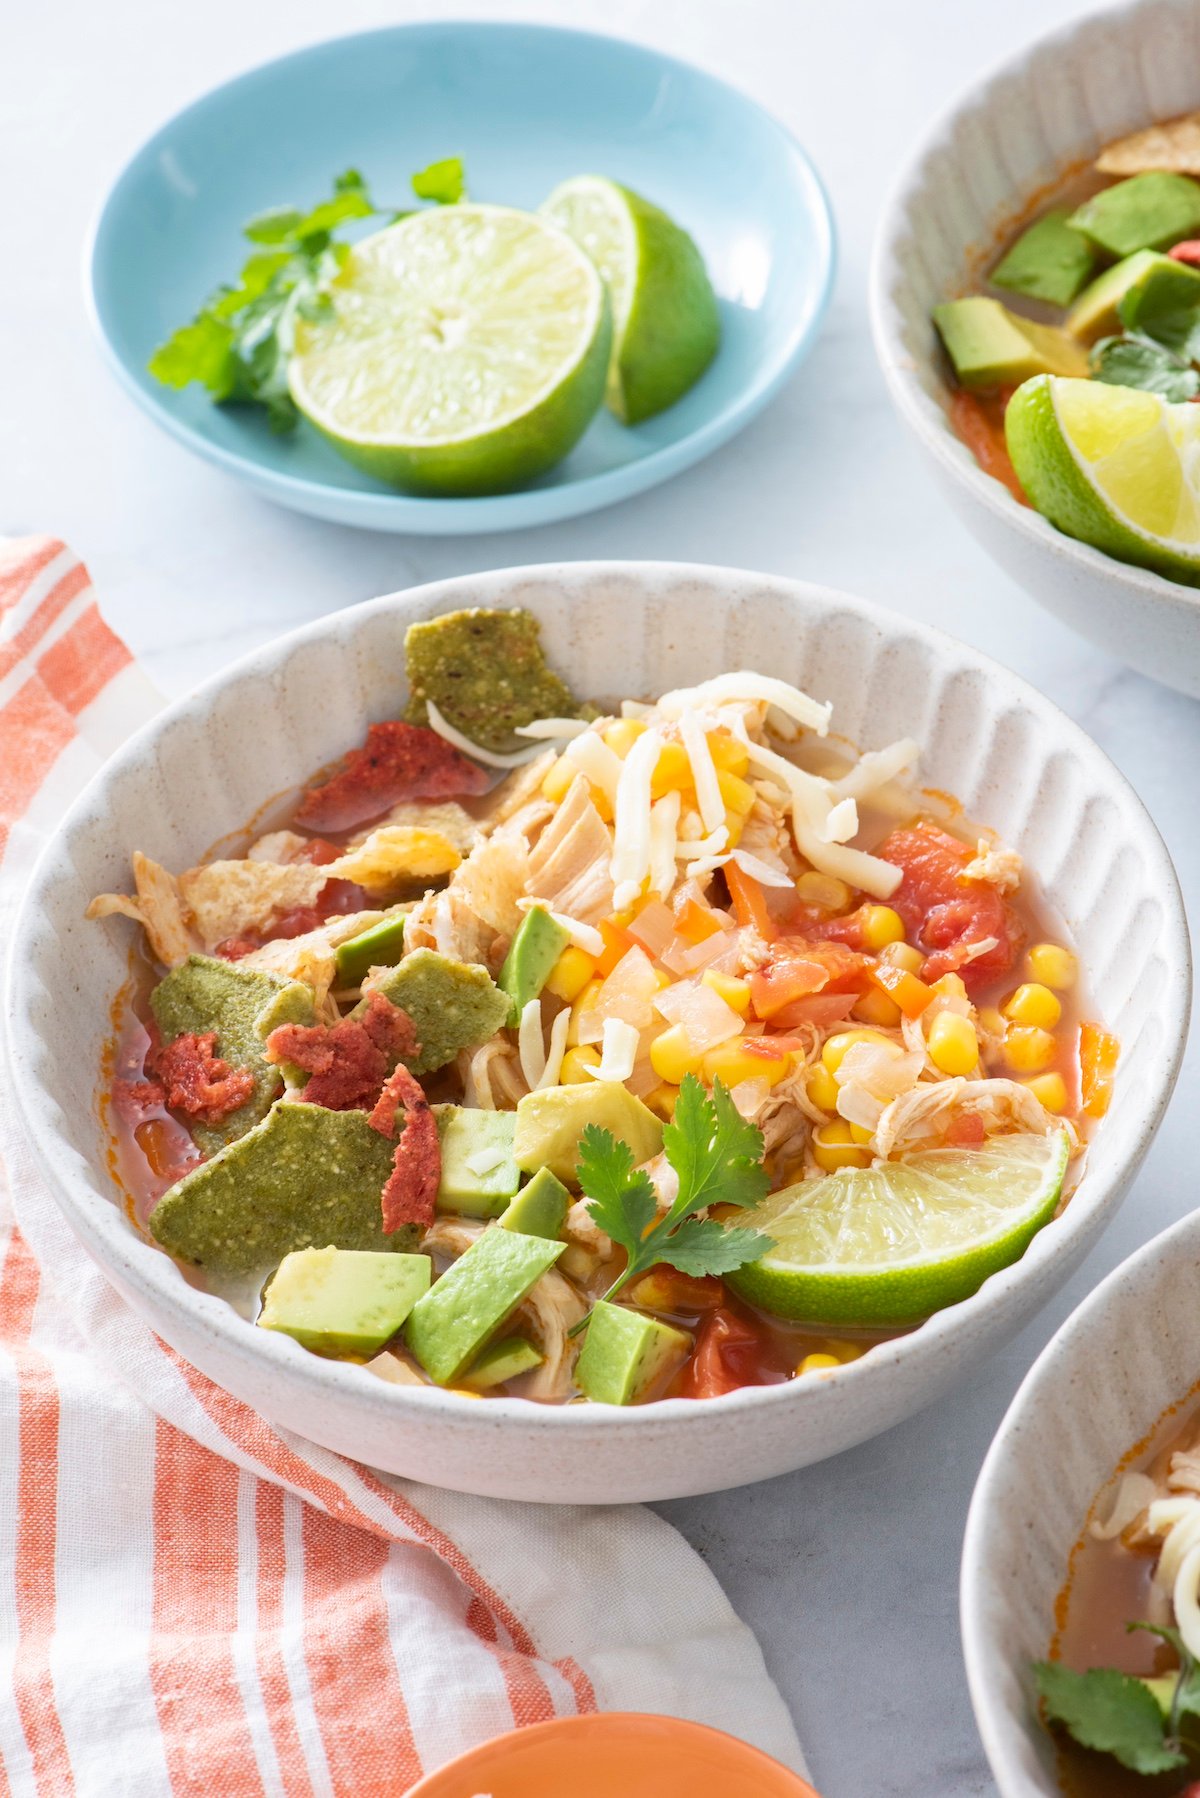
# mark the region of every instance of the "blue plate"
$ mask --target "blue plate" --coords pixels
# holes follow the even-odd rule
[[[828,200],[808,158],[784,129],[754,103],[716,78],[657,52],[606,36],[523,24],[450,22],[398,26],[337,39],[275,60],[218,88],[174,117],[134,156],[106,197],[87,260],[92,315],[119,380],[156,421],[187,446],[280,503],[319,517],[381,530],[460,534],[530,526],[590,511],[654,485],[722,445],[764,406],[812,344],[829,296],[835,259]],[[213,406],[200,388],[169,391],[145,372],[152,350],[193,312],[211,288],[234,275],[247,248],[239,234],[244,220],[271,205],[318,200],[342,168],[360,167],[380,200],[403,205],[412,171],[451,154],[464,156],[472,198],[535,208],[558,181],[577,173],[609,174],[662,206],[697,238],[721,302],[724,341],[702,381],[673,408],[630,430],[602,411],[567,460],[524,490],[499,496],[442,500],[404,496],[354,469],[307,427],[277,438],[251,410]]]

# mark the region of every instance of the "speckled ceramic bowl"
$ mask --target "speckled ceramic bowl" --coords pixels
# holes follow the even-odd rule
[[[191,1362],[265,1415],[325,1445],[392,1470],[467,1491],[534,1500],[599,1502],[670,1497],[745,1483],[822,1459],[883,1430],[935,1398],[1014,1331],[1067,1276],[1117,1207],[1151,1140],[1176,1079],[1191,989],[1189,955],[1177,881],[1161,841],[1133,792],[1097,748],[1044,698],[992,662],[943,636],[842,594],[766,576],[674,564],[550,565],[453,579],[340,612],[253,654],[165,713],[119,753],[72,809],[40,863],[17,927],[8,1000],[14,1068],[24,1113],[69,1222],[128,1302]],[[131,1228],[106,1175],[94,1094],[111,999],[125,977],[130,925],[84,923],[89,896],[126,883],[134,847],[181,868],[260,805],[362,737],[364,721],[394,714],[403,697],[403,634],[409,620],[472,604],[527,606],[540,618],[550,657],[585,694],[653,693],[741,666],[769,669],[834,702],[837,727],[867,749],[910,734],[923,745],[922,782],[949,790],[1026,855],[1080,946],[1096,1007],[1124,1044],[1112,1110],[1096,1138],[1085,1177],[1062,1217],[1041,1232],[1019,1264],[992,1277],[975,1297],[829,1375],[699,1402],[675,1400],[626,1411],[586,1405],[549,1409],[511,1398],[482,1402],[432,1389],[395,1388],[243,1322],[224,1302],[189,1285],[175,1264]]]
[[[1054,1630],[1054,1601],[1065,1580],[1069,1553],[1086,1526],[1089,1510],[1126,1452],[1143,1439],[1169,1407],[1194,1392],[1200,1379],[1200,1211],[1160,1234],[1112,1272],[1071,1315],[1043,1351],[1016,1395],[988,1453],[974,1493],[964,1541],[961,1592],[963,1642],[972,1701],[986,1753],[1003,1798],[1060,1798],[1052,1740],[1037,1719],[1029,1662],[1044,1657]]]
[[[895,405],[930,458],[955,509],[990,554],[1045,607],[1117,658],[1181,691],[1200,697],[1200,593],[1109,557],[1062,534],[983,471],[949,426],[944,359],[930,317],[935,303],[972,289],[983,256],[1036,194],[1119,135],[1200,106],[1200,0],[1140,0],[1138,4],[1103,10],[1042,39],[989,74],[938,120],[915,150],[884,210],[875,245],[871,282],[871,312],[876,349]]]

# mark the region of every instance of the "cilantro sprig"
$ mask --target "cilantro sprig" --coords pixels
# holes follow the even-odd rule
[[[151,357],[147,369],[162,384],[180,390],[195,381],[206,389],[214,403],[250,403],[264,407],[272,431],[287,433],[295,427],[299,416],[288,389],[287,370],[294,349],[297,321],[326,317],[332,307],[328,289],[350,254],[350,243],[335,234],[350,224],[374,217],[403,218],[407,213],[377,206],[360,171],[348,169],[334,179],[332,196],[305,210],[290,206],[272,208],[253,217],[243,228],[243,235],[254,247],[235,284],[222,284],[210,294],[192,320],[178,329]],[[454,158],[437,161],[411,178],[416,197],[448,205],[466,197],[462,160]]]
[[[1128,1624],[1129,1630],[1144,1630],[1167,1641],[1178,1654],[1180,1663],[1165,1711],[1149,1682],[1110,1668],[1096,1668],[1080,1674],[1056,1662],[1035,1662],[1033,1671],[1046,1717],[1062,1726],[1081,1746],[1112,1755],[1121,1765],[1138,1774],[1151,1775],[1187,1768],[1200,1751],[1200,1721],[1187,1731],[1187,1719],[1200,1720],[1200,1670],[1176,1629],[1138,1622]]]
[[[627,1266],[603,1296],[611,1301],[629,1281],[652,1266],[663,1262],[689,1275],[724,1274],[760,1257],[772,1244],[769,1237],[746,1227],[731,1227],[697,1213],[719,1204],[752,1207],[765,1196],[770,1182],[763,1166],[762,1131],[740,1115],[726,1087],[717,1079],[710,1099],[696,1076],[688,1074],[681,1086],[672,1121],[663,1130],[663,1146],[667,1161],[679,1180],[678,1194],[668,1210],[660,1219],[654,1187],[646,1170],[635,1168],[631,1149],[601,1126],[589,1125],[582,1131],[577,1172],[591,1218],[627,1253]],[[586,1327],[586,1317],[571,1334]]]

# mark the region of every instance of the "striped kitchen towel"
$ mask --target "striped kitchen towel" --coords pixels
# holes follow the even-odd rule
[[[543,1508],[470,1498],[384,1477],[275,1428],[185,1364],[122,1304],[59,1216],[2,1081],[0,1088],[0,1797],[163,1798],[200,1791],[232,1798],[392,1797],[450,1757],[510,1727],[597,1708],[650,1710],[698,1719],[740,1735],[802,1772],[799,1744],[757,1647],[700,1559],[671,1528],[644,1508]],[[98,611],[85,569],[60,542],[38,539],[0,544],[0,942],[10,937],[16,902],[41,842],[84,781],[160,701]]]

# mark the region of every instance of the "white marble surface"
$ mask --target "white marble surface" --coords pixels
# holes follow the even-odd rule
[[[110,619],[166,691],[174,695],[263,639],[333,608],[406,584],[488,566],[607,555],[705,560],[809,577],[865,594],[970,639],[1035,682],[1099,741],[1137,786],[1169,844],[1188,895],[1200,895],[1195,763],[1200,750],[1200,706],[1151,685],[1077,641],[1008,582],[952,519],[891,411],[870,348],[864,291],[872,230],[904,145],[984,63],[1080,8],[1062,0],[1011,0],[1000,10],[976,0],[853,0],[841,6],[801,0],[472,0],[466,14],[580,23],[641,38],[713,68],[757,96],[799,133],[825,175],[843,250],[836,299],[816,354],[766,415],[708,463],[637,501],[560,527],[461,542],[376,536],[307,521],[252,498],[163,437],[117,392],[87,335],[79,276],[82,234],[107,181],[145,133],[208,86],[248,64],[333,31],[457,9],[420,0],[209,0],[199,11],[138,0],[58,0],[13,11],[7,23],[0,133],[8,252],[0,299],[0,532],[49,531],[68,537],[89,561]],[[1189,1107],[1200,1055],[1192,1052],[1170,1116],[1119,1221],[1068,1290],[985,1372],[939,1408],[842,1460],[754,1489],[662,1507],[704,1554],[762,1641],[826,1798],[951,1798],[994,1792],[972,1724],[960,1662],[956,1610],[957,1559],[966,1503],[986,1445],[1024,1370],[1068,1308],[1124,1254],[1195,1203]]]

